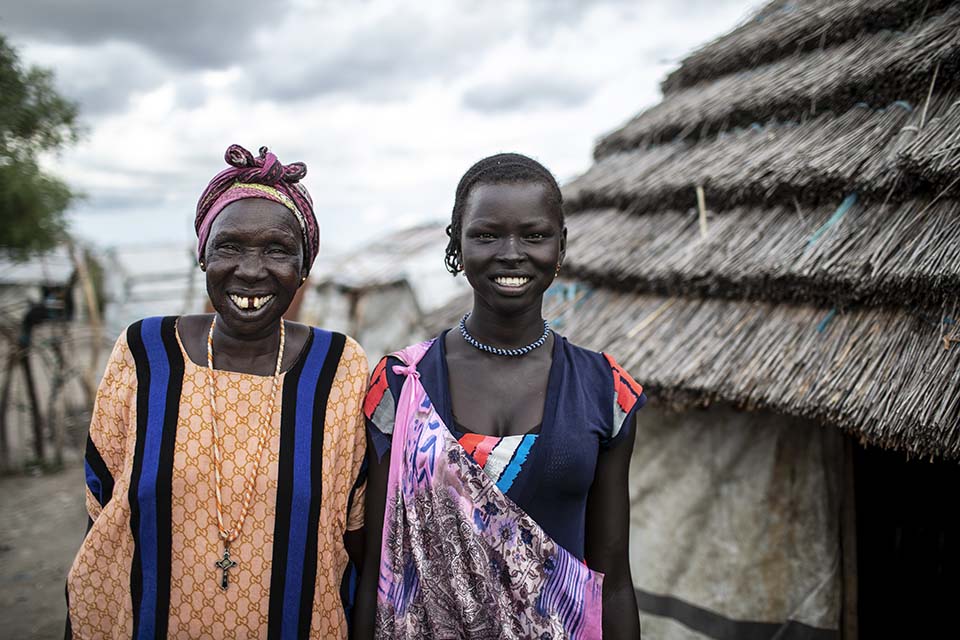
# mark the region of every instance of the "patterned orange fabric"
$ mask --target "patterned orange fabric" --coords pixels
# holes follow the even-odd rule
[[[251,468],[256,450],[256,424],[269,420],[269,435],[265,458],[242,533],[229,552],[240,565],[230,571],[230,588],[220,590],[220,571],[213,567],[224,551],[217,531],[211,444],[212,438],[207,370],[191,361],[176,338],[184,362],[173,452],[170,515],[169,615],[165,618],[168,638],[262,638],[267,637],[281,458],[281,409],[285,385],[278,385],[274,415],[264,415],[273,377],[223,371],[216,371],[217,420],[222,432],[224,516],[229,527],[238,518],[245,470]],[[91,446],[99,455],[113,484],[111,497],[101,506],[102,497],[87,487],[87,506],[92,525],[68,575],[69,622],[75,638],[130,638],[134,630],[134,608],[131,587],[135,540],[131,525],[130,487],[137,441],[138,381],[135,361],[125,332],[117,341],[99,389],[90,428],[89,459]],[[355,341],[346,337],[326,401],[322,445],[322,488],[318,515],[315,586],[308,636],[312,638],[346,638],[347,630],[340,590],[348,558],[342,540],[344,532],[362,527],[363,492],[352,492],[360,473],[365,448],[362,403],[367,377],[367,359]]]

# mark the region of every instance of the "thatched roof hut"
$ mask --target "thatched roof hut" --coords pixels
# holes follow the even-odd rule
[[[787,638],[930,637],[959,591],[946,577],[960,572],[960,538],[952,492],[960,481],[960,290],[960,4],[939,0],[774,0],[727,34],[692,53],[663,83],[663,100],[599,140],[592,168],[565,186],[570,241],[563,281],[547,297],[545,315],[573,342],[612,353],[646,387],[653,402],[642,414],[631,475],[632,511],[631,560],[646,635],[658,638]],[[436,327],[448,325],[463,308],[436,315]]]
[[[960,458],[960,164],[960,6],[953,2],[879,0],[788,2],[780,0],[766,6],[737,29],[693,53],[663,82],[664,100],[598,141],[593,168],[566,186],[571,241],[567,273],[589,285],[590,304],[556,310],[569,334],[620,355],[625,366],[660,396],[707,402],[719,400],[827,422],[866,442],[926,457]]]
[[[934,460],[960,459],[960,177],[960,5],[941,1],[863,0],[795,2],[776,0],[728,34],[694,52],[663,83],[664,99],[598,141],[594,166],[565,187],[571,240],[566,274],[579,282],[552,299],[550,313],[577,342],[611,351],[659,400],[678,406],[732,405],[751,412],[734,416],[727,408],[668,416],[642,433],[634,475],[635,565],[639,600],[657,636],[686,638],[694,630],[706,637],[741,637],[746,619],[797,637],[865,637],[879,630],[877,611],[886,610],[887,630],[918,632],[937,621],[928,613],[936,597],[911,598],[909,591],[947,588],[941,577],[909,584],[908,567],[929,567],[931,577],[956,568],[943,563],[957,545],[955,520],[944,524],[924,494],[944,496],[943,482],[960,480],[954,465],[928,481],[929,473],[846,446],[814,423],[835,427],[856,441]],[[704,482],[688,472],[676,477],[656,463],[663,457],[683,467],[730,465]],[[920,495],[878,494],[883,479],[894,475]],[[938,532],[941,548],[930,557],[918,530]],[[744,475],[766,489],[759,498],[737,486]],[[785,490],[785,478],[802,478],[803,491]],[[749,456],[765,440],[772,440],[765,456]],[[794,511],[794,521],[785,527],[784,508]],[[693,519],[706,535],[682,524]],[[741,453],[724,459],[724,447]]]

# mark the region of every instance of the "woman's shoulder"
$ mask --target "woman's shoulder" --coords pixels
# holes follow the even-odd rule
[[[148,345],[155,341],[171,343],[167,346],[176,346],[176,339],[177,327],[181,325],[185,318],[196,318],[200,316],[152,316],[141,318],[130,323],[121,331],[115,342],[115,348],[133,349],[138,351],[142,350]]]
[[[180,352],[176,342],[175,328],[178,316],[154,316],[139,319],[132,322],[119,332],[105,368],[104,377],[114,381],[135,377],[138,361],[141,367],[148,367],[149,360],[148,351],[153,352],[159,347],[168,351]]]
[[[401,349],[387,353],[378,360],[378,366],[395,365],[407,365],[421,360],[429,354],[440,348],[439,342],[443,339],[443,333],[442,335],[411,344]]]
[[[605,373],[611,372],[609,371],[622,369],[616,357],[607,351],[598,351],[581,346],[573,343],[563,336],[557,335],[562,342],[562,347],[566,352],[568,358],[573,360],[575,364],[581,365],[594,368]]]
[[[189,314],[177,316],[167,316],[173,321],[181,335],[186,332],[206,335],[206,333],[209,329],[214,317],[214,313],[205,313],[201,314]]]
[[[576,345],[561,337],[569,359],[572,363],[578,376],[589,379],[606,388],[612,388],[615,395],[625,403],[629,396],[635,399],[630,405],[637,401],[645,402],[645,398],[642,385],[636,381],[626,368],[622,366],[612,354],[604,351],[596,351]]]
[[[368,373],[368,365],[367,354],[359,342],[349,335],[320,327],[288,320],[284,322],[288,344],[302,344],[300,358],[321,357],[325,360],[332,355],[338,359],[339,363],[337,370],[337,376],[347,375],[352,376],[361,375],[365,383]],[[317,341],[327,347],[319,351],[316,349]]]
[[[560,348],[569,362],[580,376],[594,376],[604,380],[609,379],[611,374],[611,363],[616,361],[608,354],[601,351],[596,351],[573,343],[557,333],[557,339],[561,341]]]
[[[591,390],[602,406],[602,411],[608,421],[601,443],[603,449],[611,447],[620,440],[620,435],[631,432],[634,413],[644,406],[647,399],[642,387],[631,375],[610,353],[595,351],[574,345],[564,340],[569,360],[573,362],[576,374],[584,386]]]

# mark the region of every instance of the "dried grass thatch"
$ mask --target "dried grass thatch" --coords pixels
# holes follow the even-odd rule
[[[960,99],[957,99],[943,116],[932,118],[909,145],[904,147],[898,154],[898,166],[905,171],[915,174],[932,184],[955,183],[960,177]]]
[[[564,273],[599,286],[638,292],[778,302],[801,302],[841,308],[869,305],[902,306],[937,310],[960,291],[960,204],[955,199],[936,202],[913,200],[900,205],[857,204],[852,197],[834,206],[806,210],[792,206],[771,208],[738,208],[709,217],[704,235],[697,212],[664,211],[637,216],[613,210],[583,212],[567,218],[570,241]]]
[[[803,2],[779,0],[767,5],[754,16],[729,33],[695,51],[684,60],[679,68],[667,76],[661,86],[666,94],[705,80],[742,69],[761,65],[794,53],[829,46],[884,29],[905,30],[914,22],[933,15],[951,4],[951,0],[810,0]]]
[[[598,159],[616,152],[681,138],[704,138],[722,130],[770,120],[799,120],[827,110],[843,112],[858,102],[881,107],[908,97],[925,95],[933,75],[938,74],[942,85],[949,86],[960,65],[960,5],[924,22],[915,23],[907,33],[885,31],[825,49],[793,55],[764,66],[743,71],[673,93],[599,141],[594,154]]]
[[[642,295],[573,285],[570,289],[559,288],[547,297],[545,313],[561,333],[583,346],[609,352],[661,401],[684,403],[726,401],[751,409],[764,408],[834,424],[858,437],[862,441],[923,456],[960,457],[960,344],[946,350],[944,338],[954,334],[960,304],[956,300],[945,307],[947,313],[927,316],[901,310],[863,309],[846,313],[810,306]],[[460,300],[433,316],[431,330],[438,331],[453,324],[468,302]]]
[[[918,109],[905,102],[896,102],[881,110],[859,105],[840,115],[826,113],[803,123],[771,124],[733,131],[703,143],[677,142],[608,155],[563,189],[569,210],[612,207],[635,211],[670,208],[684,209],[695,205],[695,186],[703,186],[713,207],[728,208],[739,204],[792,202],[795,198],[804,204],[837,201],[853,191],[864,197],[886,198],[894,184],[899,187],[892,197],[905,198],[911,195],[911,183],[899,174],[896,154],[914,139],[924,117],[937,117],[955,102],[955,95],[939,95]]]

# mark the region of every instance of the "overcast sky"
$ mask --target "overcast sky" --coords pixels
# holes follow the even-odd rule
[[[79,145],[50,162],[50,169],[88,196],[70,212],[75,231],[104,245],[190,241],[196,200],[209,178],[223,167],[223,150],[234,141],[252,150],[267,144],[283,162],[304,161],[322,232],[322,250],[351,247],[394,228],[448,217],[458,177],[478,158],[501,151],[519,151],[538,158],[564,182],[588,168],[595,139],[659,99],[658,81],[691,49],[730,29],[758,5],[757,0],[516,0],[509,2],[439,2],[263,0],[169,0],[159,3],[112,0],[31,0],[5,2],[0,11],[0,29],[20,51],[24,62],[53,68],[60,90],[80,103],[86,135]]]

